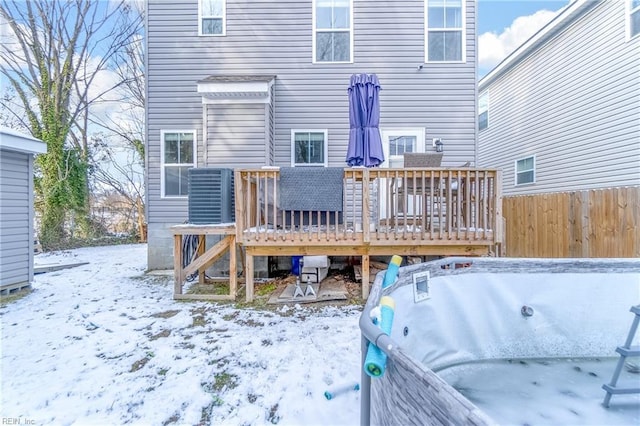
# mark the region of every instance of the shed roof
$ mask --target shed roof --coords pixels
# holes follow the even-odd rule
[[[5,127],[0,127],[0,148],[14,151],[32,154],[41,153],[47,153],[47,146],[45,142],[27,135]]]

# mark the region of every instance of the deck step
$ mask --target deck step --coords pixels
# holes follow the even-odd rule
[[[629,357],[640,356],[640,346],[634,346],[628,347],[621,346],[617,347],[616,352],[626,357]]]

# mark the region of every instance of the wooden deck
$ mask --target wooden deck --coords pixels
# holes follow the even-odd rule
[[[362,257],[362,297],[367,298],[369,290],[369,257],[380,255],[465,255],[470,256],[499,255],[502,242],[501,181],[500,171],[490,169],[462,168],[427,168],[377,169],[344,168],[343,189],[343,212],[280,210],[277,205],[280,198],[279,168],[236,170],[235,175],[235,227],[225,227],[224,234],[228,236],[235,232],[233,243],[229,242],[225,249],[233,248],[235,262],[235,243],[242,245],[245,253],[244,267],[247,302],[253,299],[254,256],[326,255]],[[184,281],[185,274],[211,266],[214,255],[219,257],[219,253],[210,249],[207,256],[200,260],[196,257],[188,269],[183,269],[181,255],[176,256],[176,283]],[[180,232],[205,232],[201,224],[199,229],[189,229],[185,225]],[[176,253],[181,252],[181,244],[174,228]],[[313,190],[303,189],[305,196],[313,197]],[[223,232],[212,224],[210,233]],[[229,297],[235,297],[235,285]]]

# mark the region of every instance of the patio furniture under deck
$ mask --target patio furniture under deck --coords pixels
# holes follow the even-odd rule
[[[343,182],[343,210],[340,214],[324,211],[299,212],[279,210],[279,168],[244,169],[235,171],[235,243],[242,245],[245,254],[244,265],[247,302],[253,299],[254,256],[326,255],[333,256],[362,256],[362,294],[365,299],[369,291],[369,256],[410,255],[414,256],[499,255],[502,241],[501,186],[500,172],[496,170],[465,168],[433,168],[387,169],[345,168]],[[441,181],[445,186],[457,181],[458,187],[456,195],[451,191],[439,190],[439,200],[445,207],[437,211],[423,209],[413,216],[392,217],[392,203],[400,185],[405,185],[409,180],[418,182]],[[206,225],[197,225],[203,234],[219,232],[213,230],[205,232]],[[188,270],[204,272],[201,264]],[[229,236],[234,232],[230,227],[223,231]],[[177,273],[176,280],[184,279],[184,273]],[[208,259],[203,259],[201,263],[210,263],[212,251]],[[228,298],[236,298],[234,287]],[[409,191],[407,197],[418,197]],[[198,262],[198,256],[192,262]]]

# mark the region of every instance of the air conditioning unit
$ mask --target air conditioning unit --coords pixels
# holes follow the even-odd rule
[[[232,169],[220,168],[190,168],[188,174],[188,222],[194,224],[210,224],[231,223],[235,221],[234,189],[234,173]]]

